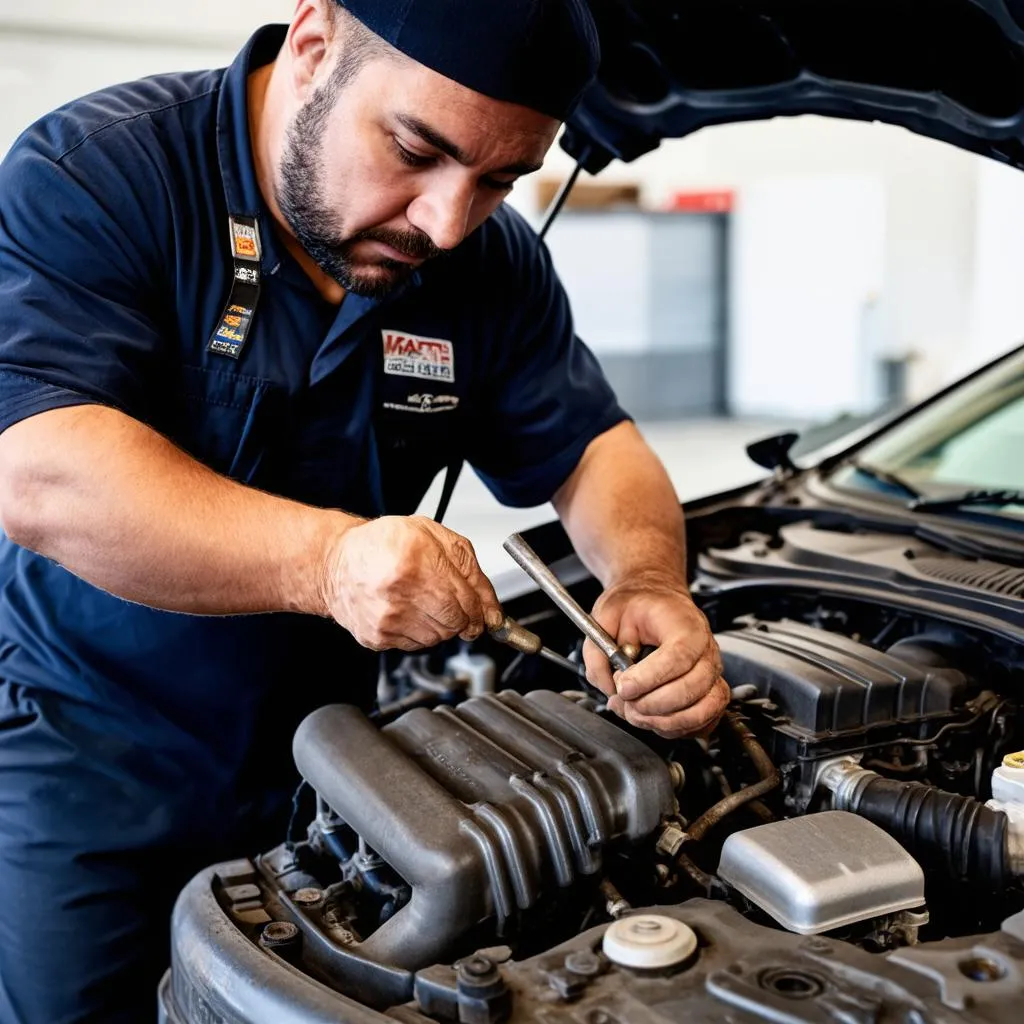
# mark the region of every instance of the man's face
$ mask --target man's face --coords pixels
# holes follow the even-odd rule
[[[296,115],[288,129],[277,184],[277,203],[299,242],[320,268],[347,290],[360,295],[382,296],[426,261],[456,247],[496,209],[519,176],[539,167],[559,128],[556,120],[523,107],[489,99],[405,58],[374,57],[338,89],[331,81],[319,87]]]

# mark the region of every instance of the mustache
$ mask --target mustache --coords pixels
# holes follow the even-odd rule
[[[417,231],[406,232],[387,228],[380,227],[361,230],[346,240],[346,248],[362,241],[378,241],[396,250],[412,260],[429,260],[444,255],[446,251],[437,247],[425,233]]]

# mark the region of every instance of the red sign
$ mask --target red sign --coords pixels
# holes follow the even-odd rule
[[[697,213],[729,213],[733,209],[735,194],[733,190],[713,190],[711,191],[699,191],[677,192],[670,201],[668,209],[678,212]]]

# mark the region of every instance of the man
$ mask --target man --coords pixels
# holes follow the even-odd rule
[[[544,248],[502,201],[518,177],[537,168],[597,63],[594,29],[582,0],[345,0],[299,0],[291,26],[261,29],[227,71],[171,75],[106,90],[50,114],[21,137],[0,169],[0,507],[4,530],[0,652],[0,1021],[147,1020],[166,953],[167,911],[180,884],[203,864],[281,841],[282,799],[289,789],[288,731],[306,711],[325,701],[372,702],[371,649],[417,650],[456,636],[475,638],[502,613],[468,541],[413,512],[438,470],[464,457],[507,505],[553,502],[582,557],[606,587],[594,613],[621,642],[657,644],[659,651],[615,681],[595,650],[586,651],[588,673],[627,721],[674,736],[713,724],[728,699],[714,640],[686,590],[681,512],[665,472],[615,401],[592,356],[573,335],[567,303]]]

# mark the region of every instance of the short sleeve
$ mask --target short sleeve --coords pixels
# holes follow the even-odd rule
[[[104,141],[86,140],[64,153],[45,118],[22,136],[0,166],[0,431],[31,415],[58,407],[94,403],[109,405],[143,419],[146,413],[146,383],[162,344],[155,322],[159,271],[153,252],[159,246],[146,202],[157,206],[159,193],[147,187],[144,174],[131,177],[134,154],[126,133],[113,127]]]
[[[487,244],[498,248],[500,269],[492,266],[493,253],[485,257],[494,291],[487,297],[496,329],[483,402],[475,403],[480,410],[468,460],[495,497],[505,505],[527,507],[547,503],[573,471],[591,441],[630,416],[623,411],[595,356],[575,334],[568,298],[551,262],[549,252],[527,224],[508,210]]]

